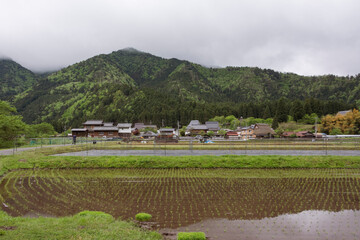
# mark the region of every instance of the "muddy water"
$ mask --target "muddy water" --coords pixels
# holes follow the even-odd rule
[[[360,211],[356,211],[346,210],[338,212],[320,211],[315,211],[305,211],[295,214],[287,214],[272,218],[264,218],[260,220],[240,220],[218,219],[208,219],[185,227],[181,227],[175,230],[169,229],[162,229],[161,232],[192,231],[202,231],[213,239],[224,240],[267,240],[280,239],[287,240],[306,239],[310,240],[317,239],[337,240],[342,239],[351,239],[356,240],[360,239]]]
[[[213,239],[360,239],[360,170],[323,170],[319,169],[297,170],[245,170],[223,169],[206,170],[192,169],[147,170],[143,169],[121,170],[59,170],[17,171],[7,174],[0,183],[0,191],[3,210],[13,216],[62,216],[71,215],[84,210],[92,210],[103,211],[123,219],[133,218],[137,212],[147,212],[152,214],[157,228],[164,232],[191,231],[202,231]]]

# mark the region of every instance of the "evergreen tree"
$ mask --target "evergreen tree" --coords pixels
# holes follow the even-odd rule
[[[309,99],[306,99],[304,107],[305,114],[309,114],[309,115],[313,112],[311,107],[311,103]]]
[[[266,105],[262,118],[264,119],[271,118],[271,114],[270,109],[268,105]]]
[[[305,115],[305,111],[303,106],[300,100],[295,100],[292,104],[290,111],[290,115],[293,117],[294,121],[297,121],[301,119]]]
[[[286,99],[285,98],[282,98],[278,101],[277,105],[275,118],[277,118],[277,120],[279,123],[283,122],[287,122],[288,114],[286,103]]]
[[[276,129],[280,126],[279,125],[277,117],[276,116],[273,120],[271,127],[275,130]]]

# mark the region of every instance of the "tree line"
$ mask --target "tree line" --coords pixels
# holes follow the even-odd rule
[[[18,144],[22,144],[23,137],[31,138],[48,136],[53,135],[56,133],[53,126],[48,123],[44,123],[29,125],[23,122],[22,116],[18,115],[15,107],[14,107],[9,103],[5,101],[0,101],[0,148],[5,148],[14,146],[15,139],[19,139],[17,141]]]

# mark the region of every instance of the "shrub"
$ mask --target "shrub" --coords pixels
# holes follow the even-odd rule
[[[5,235],[5,230],[1,229],[0,230],[0,236]]]
[[[177,238],[177,240],[206,240],[206,236],[204,232],[179,232]]]
[[[76,214],[77,216],[86,217],[103,217],[114,218],[111,215],[100,211],[83,211]]]
[[[140,222],[144,221],[148,221],[151,220],[152,217],[153,216],[147,213],[139,213],[137,215],[136,213],[135,219],[138,221],[142,221]]]

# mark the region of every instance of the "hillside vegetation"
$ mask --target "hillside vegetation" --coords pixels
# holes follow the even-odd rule
[[[27,90],[33,86],[38,80],[38,76],[29,70],[23,67],[17,63],[11,60],[7,59],[0,59],[0,100],[10,100],[13,96],[21,93]]]
[[[208,68],[186,61],[175,59],[166,59],[132,49],[124,49],[107,55],[102,54],[63,69],[52,74],[33,81],[28,80],[15,90],[11,91],[7,88],[1,92],[1,98],[10,98],[27,123],[50,122],[59,132],[70,127],[78,127],[87,119],[102,119],[106,121],[133,122],[137,121],[154,123],[159,125],[163,122],[168,126],[175,126],[179,119],[181,125],[185,125],[192,119],[197,119],[205,121],[215,116],[230,115],[249,117],[275,117],[278,102],[281,97],[287,99],[284,107],[289,114],[295,100],[300,100],[307,114],[315,113],[319,116],[355,107],[355,102],[360,98],[360,73],[356,76],[341,77],[332,75],[307,77],[289,73],[282,73],[267,69],[244,67]],[[35,76],[29,71],[29,76]],[[1,81],[6,78],[1,77]]]

